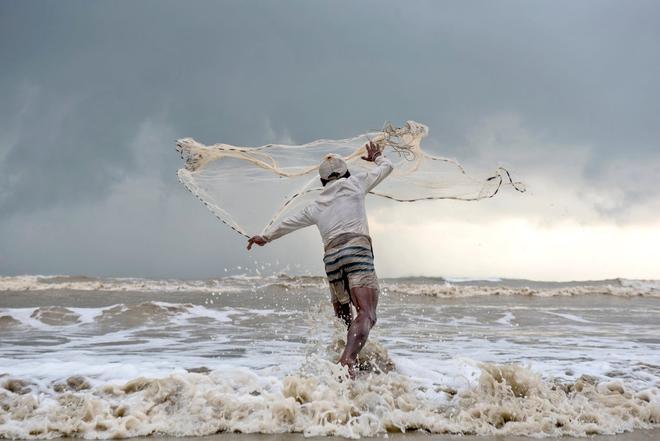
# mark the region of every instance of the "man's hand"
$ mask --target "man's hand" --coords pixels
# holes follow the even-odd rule
[[[362,156],[363,160],[371,162],[375,161],[376,158],[382,154],[381,150],[380,149],[376,144],[371,141],[367,144],[365,144],[365,147],[367,151],[367,156]]]
[[[248,241],[247,250],[251,250],[251,249],[254,243],[260,246],[264,246],[268,242],[264,237],[258,235],[251,237]]]

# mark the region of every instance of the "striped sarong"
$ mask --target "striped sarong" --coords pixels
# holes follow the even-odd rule
[[[331,300],[344,304],[350,302],[350,289],[356,287],[367,287],[378,289],[377,277],[375,273],[373,252],[370,238],[366,235],[347,233],[332,240],[326,248],[324,258],[325,269],[331,291]]]

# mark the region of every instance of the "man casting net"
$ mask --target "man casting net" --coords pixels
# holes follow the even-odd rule
[[[322,139],[299,145],[268,144],[260,147],[245,147],[226,144],[204,145],[191,138],[177,140],[177,150],[185,161],[185,168],[178,170],[178,178],[218,219],[240,234],[249,238],[253,232],[261,231],[305,206],[324,189],[318,177],[320,160],[331,153],[343,158],[351,172],[366,172],[375,167],[375,163],[361,160],[370,141],[392,161],[393,171],[390,177],[368,194],[401,202],[442,199],[473,201],[493,197],[503,185],[509,185],[518,191],[524,191],[522,184],[512,180],[507,170],[499,168],[487,178],[478,179],[468,174],[456,160],[427,153],[422,146],[422,141],[429,132],[425,125],[410,120],[400,129],[388,124],[381,130],[369,132],[352,138],[336,140]]]
[[[458,199],[473,201],[494,196],[504,182],[522,192],[522,186],[512,181],[508,172],[500,167],[494,175],[483,181],[472,179],[456,161],[427,154],[421,147],[421,142],[428,132],[427,126],[409,120],[402,129],[386,125],[383,130],[344,140],[320,140],[300,146],[274,145],[251,148],[222,144],[206,147],[189,138],[177,141],[179,151],[186,162],[186,168],[179,171],[179,178],[221,221],[248,238],[248,251],[254,244],[262,246],[296,230],[314,225],[318,228],[324,245],[324,265],[330,288],[330,298],[336,315],[348,328],[345,348],[337,362],[346,367],[349,376],[354,379],[359,368],[358,356],[375,324],[379,290],[364,198],[370,194],[402,202],[436,199]],[[250,219],[258,221],[264,218],[263,214],[253,213],[248,217],[244,209],[263,208],[270,201],[279,204],[266,210],[274,210],[262,233],[251,237],[246,232],[258,230],[244,223]],[[258,193],[248,196],[247,187]]]

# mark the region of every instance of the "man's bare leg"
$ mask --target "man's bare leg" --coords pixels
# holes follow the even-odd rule
[[[357,355],[365,344],[369,335],[370,329],[376,324],[376,311],[378,300],[378,290],[366,287],[356,287],[351,289],[351,299],[357,311],[357,315],[348,328],[347,343],[344,351],[338,362],[348,368],[351,379],[356,374],[354,372]]]
[[[336,317],[340,319],[345,323],[347,327],[350,327],[353,319],[353,315],[351,306],[350,302],[343,304],[337,301],[333,302],[333,306]]]

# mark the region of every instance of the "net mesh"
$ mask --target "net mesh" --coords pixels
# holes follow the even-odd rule
[[[399,202],[443,199],[475,201],[495,196],[504,184],[524,193],[525,187],[519,182],[515,182],[507,170],[501,167],[485,179],[473,178],[456,160],[429,154],[422,149],[422,141],[429,132],[425,125],[409,120],[402,128],[386,124],[382,130],[369,132],[352,138],[336,140],[322,139],[300,145],[269,144],[258,147],[242,147],[225,144],[204,145],[191,138],[177,140],[177,149],[186,165],[177,172],[180,182],[212,212],[218,219],[238,233],[246,237],[263,230],[276,221],[312,201],[323,188],[318,176],[318,166],[322,158],[330,152],[343,157],[352,173],[369,170],[375,164],[360,159],[366,153],[365,144],[370,141],[375,143],[393,163],[394,169],[391,175],[369,194]]]

